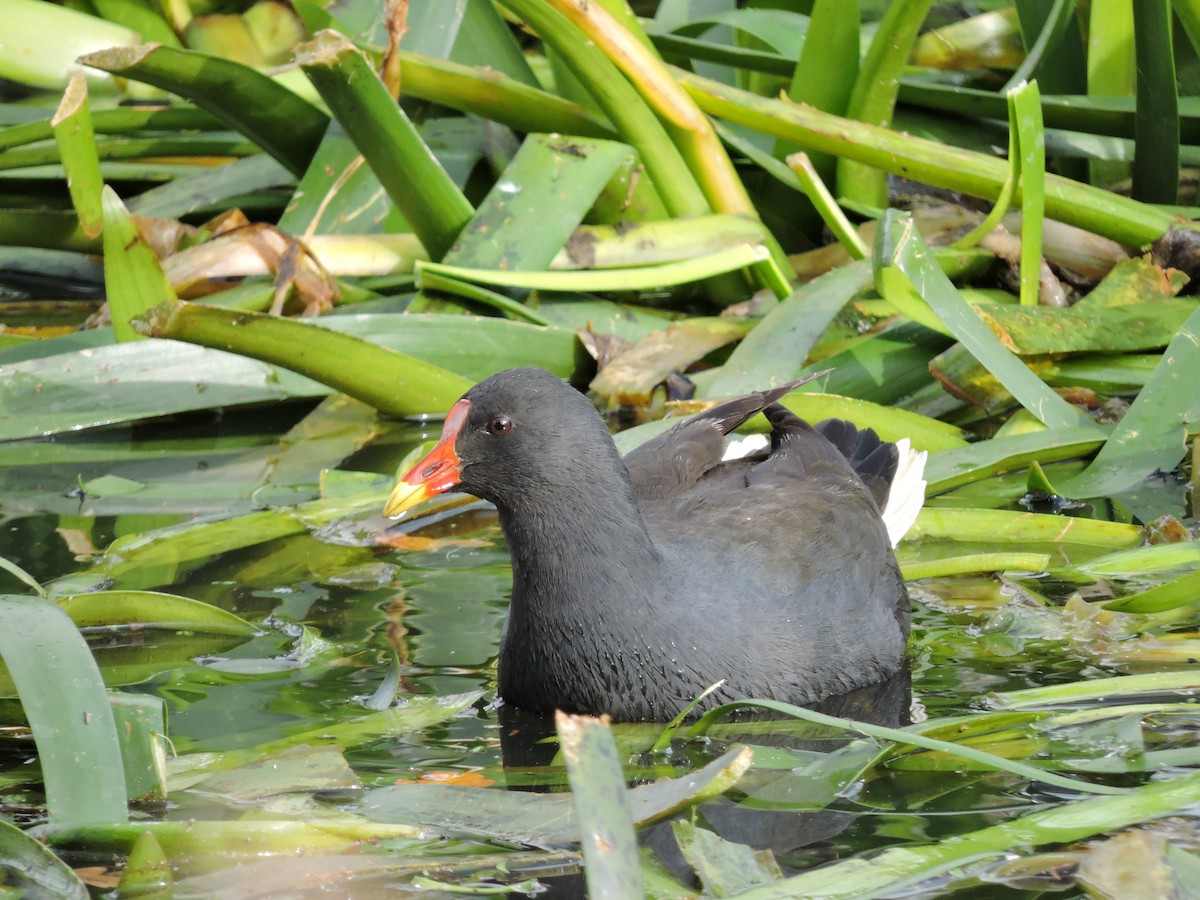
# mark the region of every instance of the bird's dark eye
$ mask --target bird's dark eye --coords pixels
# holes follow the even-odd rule
[[[488,432],[495,436],[502,437],[508,435],[512,429],[512,422],[507,416],[499,415],[492,418],[488,423],[486,427]]]

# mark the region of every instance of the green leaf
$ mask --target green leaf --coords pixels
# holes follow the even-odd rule
[[[553,291],[593,292],[654,290],[702,280],[768,261],[770,254],[762,245],[744,244],[704,256],[683,261],[636,268],[559,272],[555,271],[511,272],[481,268],[472,268],[421,261],[416,262],[419,286],[422,273],[429,272],[442,276],[498,286]]]
[[[1200,381],[1200,309],[1196,309],[1183,324],[1169,344],[1153,374],[1090,466],[1083,472],[1058,486],[1070,496],[1089,497],[1114,494],[1133,487],[1157,471],[1169,471],[1175,468],[1184,456],[1186,432],[1200,421],[1200,396],[1194,389]]]
[[[557,135],[529,135],[445,257],[447,264],[512,271],[546,269],[584,217],[613,175],[635,157],[629,145],[614,142]]]
[[[1016,148],[1020,155],[1021,238],[1020,261],[1020,301],[1023,306],[1036,306],[1039,300],[1042,265],[1042,240],[1045,205],[1045,141],[1039,94],[1036,83],[1019,85],[1008,92],[1010,129],[1016,130]]]
[[[815,0],[812,6],[809,28],[788,89],[788,95],[794,101],[840,116],[845,114],[857,79],[860,62],[860,21],[858,0]],[[822,179],[836,191],[837,158],[830,154],[810,153],[811,163]],[[783,141],[777,141],[773,154],[780,159],[802,147]]]
[[[1099,547],[1135,547],[1143,541],[1145,532],[1140,527],[1101,520],[1003,510],[957,509],[926,507],[919,514],[915,524],[907,536],[907,540],[951,540],[990,543],[1040,543],[1077,544]]]
[[[692,736],[700,736],[716,721],[732,712],[747,709],[760,709],[796,718],[811,723],[863,734],[876,739],[890,741],[902,746],[907,745],[940,751],[985,765],[1001,771],[1007,771],[1033,781],[1093,794],[1127,794],[1126,789],[1082,781],[1042,770],[1031,764],[1014,760],[1009,760],[964,744],[932,738],[922,732],[919,726],[895,728],[829,715],[783,702],[766,700],[745,700],[726,704],[714,708],[699,718],[691,730]]]
[[[299,396],[319,396],[329,390],[309,380],[244,357],[167,341],[150,340],[90,348],[109,335],[98,330],[42,342],[34,350],[46,353],[54,347],[74,350],[19,362],[6,359],[0,366],[0,438],[7,440],[52,434],[87,427],[129,421],[181,411]],[[102,366],[109,375],[103,385],[96,384],[95,371]]]
[[[1118,610],[1124,612],[1150,614],[1193,605],[1200,596],[1200,571],[1192,572],[1146,590],[1124,596],[1104,603],[1105,608]]]
[[[297,59],[305,72],[433,258],[442,258],[473,214],[473,208],[429,150],[410,120],[389,94],[366,58],[342,35],[328,29],[298,49]]]
[[[0,858],[3,862],[5,871],[5,890],[18,896],[36,898],[57,898],[61,900],[87,900],[90,896],[87,888],[72,869],[42,843],[8,821],[0,820]]]
[[[571,786],[572,805],[579,824],[589,895],[596,898],[632,898],[644,896],[638,861],[638,845],[618,751],[607,722],[584,716],[572,716],[558,711],[556,715],[556,727]]]
[[[44,600],[8,595],[0,597],[0,653],[16,685],[38,749],[51,823],[65,825],[126,822],[127,816],[125,780],[112,709],[99,672],[86,644],[68,615]]]
[[[72,595],[55,601],[80,629],[97,628],[111,629],[120,626],[227,635],[250,635],[256,633],[256,627],[239,617],[211,604],[172,594],[146,591],[118,591],[114,590]]]
[[[550,843],[575,842],[581,838],[570,794],[537,794],[450,785],[419,784],[380,788],[367,793],[356,811],[372,821],[417,823],[447,835],[462,835],[522,843]],[[666,778],[630,789],[628,795],[632,816],[638,824],[653,822],[713,798],[734,786],[751,765],[751,750],[746,747],[732,749],[699,770],[677,778]]]
[[[79,61],[85,65],[156,86],[188,99],[261,147],[297,177],[305,171],[329,122],[328,116],[287,88],[247,66],[192,51],[174,49],[153,44],[145,44],[137,47],[105,50],[86,55]]]
[[[290,184],[294,177],[275,159],[264,152],[203,170],[191,175],[183,175],[167,183],[143,192],[130,199],[126,206],[130,212],[141,216],[167,218],[178,218],[233,198]]]
[[[1040,464],[1083,456],[1101,446],[1104,436],[1087,427],[1054,430],[1044,429],[1033,433],[998,437],[964,447],[950,449],[932,456],[925,471],[930,494],[983,479],[993,475],[1025,468],[1029,462],[1037,460]]]
[[[160,697],[147,694],[113,693],[110,698],[120,746],[128,796],[131,801],[164,801],[167,795],[165,750],[167,729],[166,702]]]
[[[162,270],[157,257],[117,195],[110,186],[105,186],[101,194],[104,216],[104,252],[106,294],[117,340],[123,342],[135,340],[141,337],[130,323],[131,319],[151,309],[158,304],[175,300],[175,292]]]
[[[598,47],[543,0],[505,0],[504,4],[537,32],[547,46],[551,48],[584,87],[596,104],[614,125],[622,140],[635,147],[648,175],[668,211],[674,216],[695,216],[713,212],[692,171],[661,122],[638,91]]]
[[[480,64],[486,68],[468,66],[409,51],[407,41],[398,54],[403,95],[430,101],[502,124],[522,133],[551,132],[567,135],[615,140],[616,134],[601,114],[549,92],[505,75],[494,68],[494,60]]]
[[[1200,542],[1189,541],[1178,543],[1153,545],[1115,552],[1081,564],[1078,568],[1087,574],[1105,576],[1130,576],[1167,571],[1183,567],[1193,568],[1200,565]]]
[[[1194,299],[1158,299],[1152,303],[1106,306],[1079,304],[1066,308],[1043,306],[981,306],[976,308],[979,317],[1008,348],[1021,355],[1053,354],[1091,351],[1102,352],[1124,352],[1153,349],[1166,346],[1198,307]]]
[[[735,896],[756,886],[770,884],[782,878],[782,873],[770,849],[754,850],[748,846],[725,840],[712,832],[686,820],[678,820],[672,823],[677,843],[685,858],[695,871],[709,894],[720,897]]]
[[[15,563],[5,557],[0,556],[0,568],[9,573],[28,586],[38,594],[44,597],[46,595],[46,591],[36,579],[24,569]]]
[[[889,4],[859,70],[846,110],[846,117],[874,125],[885,125],[891,122],[897,97],[901,76],[933,0],[910,0],[910,2]],[[839,157],[837,181],[839,195],[857,203],[880,208],[888,206],[885,172],[870,169],[860,163]]]
[[[348,764],[341,750],[335,747],[315,747],[302,745],[285,749],[278,753],[250,761],[230,770],[217,772],[191,786],[188,790],[217,796],[236,803],[257,803],[279,794],[325,791],[345,791],[361,789],[362,783]]]
[[[830,864],[769,886],[739,894],[744,900],[805,896],[836,898],[874,895],[912,886],[941,873],[1030,845],[1064,844],[1145,821],[1179,812],[1200,802],[1200,774],[1190,774],[1143,786],[1123,796],[1094,798],[1039,811],[934,844],[920,845],[910,844],[885,850],[873,858],[856,858]]]
[[[1011,391],[1021,404],[1050,428],[1098,428],[1080,411],[1070,405],[1048,387],[996,339],[948,280],[913,226],[911,217],[889,210],[881,224],[876,245],[876,270],[881,292],[906,310],[914,311],[927,306],[961,343]]]
[[[287,234],[304,237],[312,250],[312,236],[334,234],[408,233],[411,229],[374,172],[340,124],[332,122],[278,223],[279,228]],[[317,253],[328,269],[333,254]]]
[[[714,397],[733,396],[781,383],[797,376],[813,346],[837,313],[852,299],[872,283],[870,264],[864,261],[835,269],[801,287],[768,313],[740,343],[716,375],[705,387],[705,395]]]
[[[86,79],[78,71],[71,79],[60,105],[51,120],[72,201],[84,236],[90,239],[98,238],[104,229],[104,214],[101,201],[102,177],[88,101]]]
[[[0,77],[38,88],[57,89],[65,86],[73,73],[79,71],[78,58],[90,51],[116,46],[136,44],[142,38],[134,31],[63,6],[38,0],[5,0],[5,33],[3,50],[0,54]],[[92,78],[97,86],[112,80],[92,73]]]
[[[1175,204],[1179,201],[1180,163],[1180,127],[1179,92],[1172,39],[1172,3],[1168,0],[1142,0],[1132,4],[1134,50],[1136,62],[1135,152],[1132,175],[1132,197],[1146,203]]]
[[[908,134],[843,119],[817,110],[759,96],[677,69],[674,74],[705,112],[770,136],[792,141],[814,150],[828,152],[919,181],[991,199],[998,197],[1007,178],[1008,164],[991,155],[973,153]],[[1055,175],[1046,181],[1046,214],[1051,217],[1139,247],[1159,239],[1174,225],[1172,213]],[[970,94],[972,104],[992,97],[988,91]],[[999,99],[997,119],[1005,116],[1003,97]]]

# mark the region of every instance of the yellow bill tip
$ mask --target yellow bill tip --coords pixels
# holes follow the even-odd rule
[[[403,481],[399,481],[391,493],[384,507],[383,514],[386,518],[397,519],[416,506],[433,496],[425,483],[413,485]]]

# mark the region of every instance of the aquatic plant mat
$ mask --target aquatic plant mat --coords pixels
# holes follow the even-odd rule
[[[1191,896],[1200,880],[1200,542],[1195,541],[1200,347],[1192,167],[1200,163],[1200,16],[1185,2],[932,3],[444,0],[251,3],[4,0],[0,90],[0,853],[5,887],[24,896],[221,898],[565,893],[600,898],[958,896]],[[843,417],[927,453],[928,502],[897,552],[914,604],[908,670],[893,681],[803,709],[755,698],[668,724],[528,716],[496,703],[494,665],[512,572],[493,510],[467,497],[440,498],[397,526],[380,518],[394,475],[427,451],[449,406],[477,380],[521,364],[541,366],[591,394],[626,451],[703,403],[813,375],[783,401],[805,418]]]

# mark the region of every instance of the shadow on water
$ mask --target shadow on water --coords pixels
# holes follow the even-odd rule
[[[738,796],[722,795],[695,808],[695,820],[726,841],[772,852],[783,861],[802,850],[835,837],[854,821],[855,813],[825,810],[806,812],[757,808],[739,802]],[[891,727],[908,725],[912,698],[910,673],[906,670],[890,680],[823,700],[812,708],[821,713]],[[551,766],[558,751],[553,718],[501,705],[498,717],[504,766],[527,770]],[[846,744],[849,740],[805,739],[783,729],[776,732],[762,730],[765,724],[782,721],[767,712],[743,712],[725,720],[728,728],[722,735],[722,746],[743,742],[763,747],[826,753]],[[702,885],[680,849],[670,820],[656,823],[639,831],[639,843],[651,850],[667,870],[682,883],[698,890]],[[553,898],[586,897],[586,884],[582,874],[549,879]],[[515,785],[511,790],[545,790],[544,786]],[[719,748],[705,747],[706,755],[717,755]],[[759,781],[760,788],[769,784],[769,777]],[[738,733],[739,723],[747,726],[745,733]],[[783,872],[796,871],[784,864]]]

